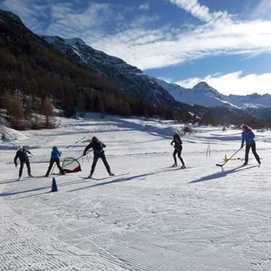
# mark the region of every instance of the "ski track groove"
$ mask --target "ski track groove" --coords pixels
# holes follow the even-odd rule
[[[32,225],[30,225],[11,209],[7,206],[3,200],[0,200],[0,205],[2,210],[5,210],[5,214],[0,213],[0,234],[0,252],[1,250],[0,259],[0,271],[30,271],[35,270],[44,271],[51,270],[66,271],[70,270],[74,271],[89,270],[114,270],[118,271],[125,270],[130,270],[134,271],[134,269],[127,269],[125,262],[119,260],[112,255],[108,255],[103,251],[99,250],[90,252],[92,254],[87,254],[73,247],[54,239]],[[101,260],[100,256],[105,260],[107,261]]]
[[[32,225],[22,222],[23,220],[10,208],[5,205],[5,216],[1,217],[1,221],[0,225],[1,229],[1,237],[5,235],[5,239],[1,240],[0,245],[0,250],[2,253],[0,256],[0,260],[1,264],[0,271],[32,271],[40,270],[45,271],[49,270],[68,271],[95,270],[113,270],[146,271],[152,271],[152,269],[137,264],[133,258],[121,259],[99,246],[93,241],[90,242],[97,248],[89,254],[82,252],[73,251],[71,247],[67,248],[61,244],[61,242],[56,245],[50,244],[51,248],[49,248],[50,252],[43,248],[41,248],[43,244],[39,244],[42,239],[38,241],[37,236],[33,237],[32,232],[40,238],[44,233]],[[98,255],[112,265],[110,269],[98,268],[99,263],[93,263],[92,255]],[[0,202],[0,206],[4,204],[2,199]],[[61,260],[63,255],[66,260]],[[12,216],[13,222],[9,221]],[[67,264],[67,257],[69,258]]]
[[[0,214],[1,220],[0,225],[1,229],[0,233],[0,237],[5,236],[5,240],[0,240],[0,251],[5,252],[0,255],[0,260],[1,264],[0,271],[45,271],[49,270],[66,271],[97,270],[111,270],[148,271],[153,271],[153,268],[142,264],[138,264],[138,261],[132,257],[127,257],[123,258],[116,256],[112,253],[98,245],[93,240],[89,240],[95,248],[90,254],[98,255],[113,266],[117,266],[117,270],[112,268],[106,269],[97,267],[97,263],[93,264],[92,259],[87,260],[91,255],[84,252],[79,252],[73,251],[73,248],[66,248],[60,241],[56,246],[54,241],[49,247],[50,252],[47,251],[47,243],[45,248],[41,248],[44,244],[39,242],[45,239],[43,238],[44,232],[34,226],[29,224],[19,217],[15,210],[5,204],[6,200],[4,199],[0,200],[0,205],[6,211],[4,217]],[[164,266],[163,268],[154,270],[166,270]],[[63,255],[65,257],[65,261],[61,259]],[[49,238],[45,238],[46,244]],[[32,235],[34,231],[35,236]]]

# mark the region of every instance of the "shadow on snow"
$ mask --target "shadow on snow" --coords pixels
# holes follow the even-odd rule
[[[259,166],[251,166],[247,167],[239,166],[238,167],[228,170],[224,171],[223,169],[221,172],[219,172],[205,176],[204,176],[200,178],[189,182],[190,184],[195,183],[207,181],[218,179],[223,177],[227,177],[225,176],[236,173],[241,171],[246,170],[257,167]]]
[[[175,169],[169,168],[164,168],[166,169],[155,171],[149,172],[144,174],[140,174],[132,176],[127,177],[123,177],[108,181],[94,184],[89,186],[79,188],[68,191],[69,192],[74,192],[83,190],[97,187],[107,185],[124,182],[134,181],[132,180],[143,178],[145,177],[163,173],[177,170],[181,170],[178,168],[173,168]]]

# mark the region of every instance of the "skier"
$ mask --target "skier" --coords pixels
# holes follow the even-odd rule
[[[171,145],[175,146],[174,147],[173,157],[174,159],[174,163],[172,167],[177,167],[177,157],[175,156],[178,156],[182,164],[182,167],[180,168],[186,168],[184,161],[181,156],[182,150],[182,141],[180,137],[176,132],[173,137],[173,140],[171,141]]]
[[[248,164],[249,155],[250,147],[260,167],[261,163],[260,158],[256,151],[256,144],[254,138],[255,140],[255,135],[250,127],[244,124],[241,127],[243,131],[242,133],[242,137],[241,148],[245,147],[244,146],[244,143],[246,143],[245,156],[245,161],[243,165],[244,166]]]
[[[85,149],[83,153],[83,157],[84,156],[86,155],[88,150],[92,148],[94,154],[93,161],[90,174],[88,178],[92,178],[95,168],[99,158],[101,158],[110,176],[114,176],[114,175],[111,171],[110,167],[106,159],[105,154],[103,149],[107,146],[104,144],[95,137],[93,137],[90,143]]]
[[[55,145],[52,149],[51,153],[51,157],[49,166],[46,174],[45,177],[48,177],[52,168],[54,164],[55,162],[59,170],[61,175],[64,175],[65,173],[60,164],[60,161],[61,153]]]
[[[22,176],[24,165],[25,164],[26,164],[28,172],[28,176],[31,177],[33,177],[31,173],[31,168],[29,159],[29,155],[32,155],[30,151],[28,150],[26,146],[24,146],[20,148],[19,149],[16,153],[15,157],[14,158],[14,163],[16,168],[18,164],[17,162],[19,158],[20,164],[19,175],[18,180],[20,180]]]

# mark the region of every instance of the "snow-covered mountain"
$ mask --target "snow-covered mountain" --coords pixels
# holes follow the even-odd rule
[[[193,104],[209,107],[213,107],[230,106],[235,107],[235,105],[231,104],[228,100],[227,102],[226,96],[221,94],[216,90],[208,85],[207,83],[203,82],[198,83],[198,84],[191,89],[184,88],[176,84],[168,83],[162,80],[158,80],[157,82],[159,82],[161,86],[165,89],[178,101],[192,105],[195,105]]]
[[[271,95],[260,95],[256,94],[244,96],[236,95],[224,95],[204,82],[200,82],[191,89],[184,88],[176,84],[169,83],[149,76],[145,74],[138,68],[128,64],[119,58],[108,55],[101,51],[92,48],[79,38],[65,39],[55,36],[44,36],[43,38],[56,49],[62,53],[74,59],[78,62],[85,65],[91,70],[96,72],[102,76],[115,82],[125,94],[136,97],[145,102],[151,102],[155,105],[174,105],[175,101],[191,105],[198,105],[206,107],[226,107],[239,109],[254,108],[271,108]]]
[[[230,95],[226,98],[234,104],[242,108],[271,108],[271,95],[269,94],[260,95],[256,93],[254,94],[244,96],[238,95]]]
[[[201,82],[196,85],[191,89],[184,88],[176,84],[168,83],[162,80],[157,80],[157,82],[173,96],[177,101],[185,103],[192,105],[199,105],[207,107],[227,107],[243,109],[252,108],[271,108],[271,95],[267,94],[263,95],[255,94],[243,96],[239,95],[229,95],[229,96],[221,94],[218,90],[214,89],[205,82]]]
[[[154,105],[172,105],[177,103],[173,98],[161,85],[157,83],[155,79],[144,74],[142,71],[135,67],[126,63],[126,62],[119,58],[108,55],[101,51],[94,49],[88,45],[82,40],[77,38],[71,39],[65,39],[55,36],[43,36],[44,39],[56,49],[65,55],[70,57],[78,62],[87,66],[91,70],[96,72],[102,76],[111,80],[120,88],[122,92],[136,98],[148,103],[152,103]]]

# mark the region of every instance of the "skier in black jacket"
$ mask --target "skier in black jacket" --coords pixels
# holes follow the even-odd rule
[[[182,141],[180,137],[176,132],[173,137],[173,139],[171,143],[174,147],[173,157],[174,159],[174,163],[172,167],[177,167],[177,157],[175,156],[178,156],[182,164],[182,168],[186,168],[184,161],[181,156],[182,150]]]
[[[28,172],[28,176],[32,178],[31,169],[29,158],[29,155],[31,155],[31,152],[28,150],[27,150],[26,146],[21,147],[16,153],[15,157],[14,158],[14,163],[17,168],[18,163],[17,163],[19,158],[20,163],[19,176],[18,180],[20,180],[22,176],[24,165],[25,164],[26,164]]]
[[[90,178],[92,178],[98,159],[101,158],[110,176],[114,176],[114,175],[111,171],[110,167],[106,159],[105,154],[103,149],[107,146],[104,144],[95,137],[93,137],[90,143],[85,149],[83,153],[84,157],[86,155],[88,150],[92,148],[93,150],[94,155],[93,160],[91,171],[89,177]]]

